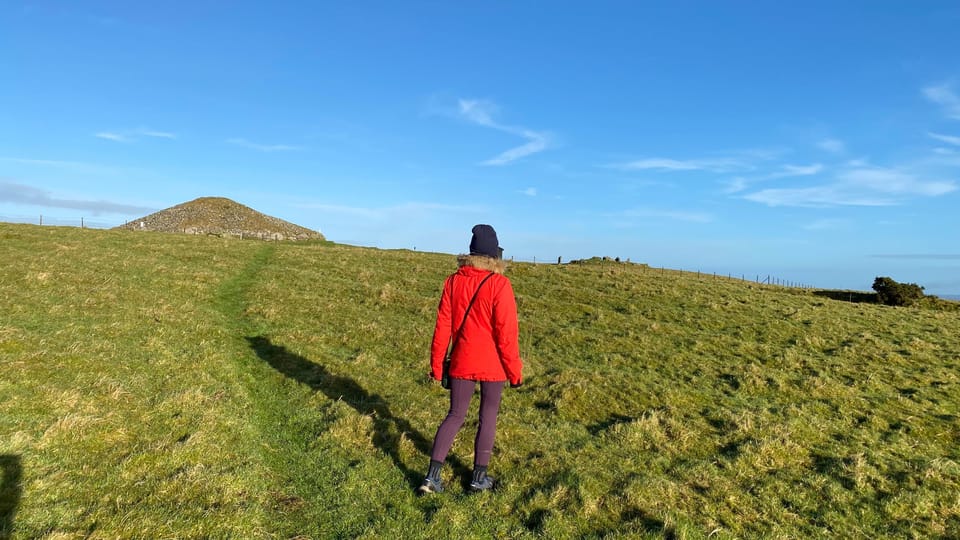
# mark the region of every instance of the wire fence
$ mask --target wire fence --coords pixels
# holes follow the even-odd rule
[[[13,216],[0,215],[0,222],[38,225],[43,226],[62,226],[95,229],[107,229],[138,222],[134,221],[118,221],[110,222],[90,220],[85,217],[58,217],[54,218],[43,215],[35,217]],[[265,233],[237,231],[226,232],[222,231],[208,233],[198,232],[191,228],[180,231],[186,234],[208,234],[220,237],[232,237],[240,239],[252,239],[278,241],[284,240],[284,235],[277,233]]]
[[[104,229],[111,228],[124,224],[126,222],[120,221],[105,221],[94,219],[92,220],[84,216],[78,217],[57,217],[39,214],[34,216],[14,216],[0,215],[0,222],[40,225],[43,226],[66,226],[82,228]]]

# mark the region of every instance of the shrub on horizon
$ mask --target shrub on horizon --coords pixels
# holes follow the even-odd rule
[[[899,283],[889,277],[876,277],[872,287],[876,291],[878,300],[882,304],[893,306],[908,306],[925,297],[924,291],[924,287],[918,285],[913,283]]]

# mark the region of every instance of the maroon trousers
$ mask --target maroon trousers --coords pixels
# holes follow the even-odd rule
[[[450,410],[437,431],[431,453],[431,460],[444,462],[457,434],[463,426],[470,402],[476,386],[476,381],[451,378],[450,399]],[[499,407],[505,382],[480,382],[480,395],[479,424],[475,441],[474,466],[488,466],[494,442]]]

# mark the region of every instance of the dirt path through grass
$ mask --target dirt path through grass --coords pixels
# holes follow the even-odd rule
[[[276,247],[268,244],[257,251],[241,271],[221,285],[216,297],[216,305],[223,317],[230,340],[230,348],[235,350],[233,366],[236,376],[245,387],[254,405],[251,413],[260,432],[263,462],[270,468],[272,489],[265,499],[273,529],[271,533],[286,537],[298,530],[302,530],[300,522],[296,517],[309,499],[320,496],[316,490],[305,489],[302,479],[310,475],[304,464],[309,463],[302,450],[309,445],[309,440],[296,420],[305,407],[307,395],[302,388],[292,388],[262,361],[250,344],[250,340],[262,335],[263,331],[247,313],[250,301],[249,294],[254,287],[257,279],[274,260]]]
[[[277,249],[270,244],[257,251],[242,270],[220,287],[215,302],[224,319],[235,361],[233,365],[236,376],[246,388],[254,407],[251,413],[260,433],[261,458],[271,472],[271,490],[265,497],[272,535],[283,537],[324,537],[324,528],[343,521],[337,514],[340,504],[336,500],[338,471],[331,470],[332,462],[325,461],[324,449],[318,445],[319,434],[329,430],[329,418],[316,401],[327,398],[333,402],[351,404],[358,414],[383,420],[391,418],[387,409],[353,380],[330,374],[322,366],[272,342],[268,329],[254,313],[274,299],[258,296],[258,280],[267,279],[273,265],[277,264]],[[414,471],[406,471],[407,476],[414,475]]]

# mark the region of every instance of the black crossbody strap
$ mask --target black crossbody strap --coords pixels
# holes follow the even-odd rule
[[[455,348],[467,319],[469,313],[480,290],[485,282],[495,274],[491,272],[481,281],[471,299],[465,312],[461,323],[455,334],[453,344],[451,348],[449,356],[452,356],[453,351]],[[452,293],[453,289],[452,284],[452,278],[451,281],[451,300],[452,298]]]

